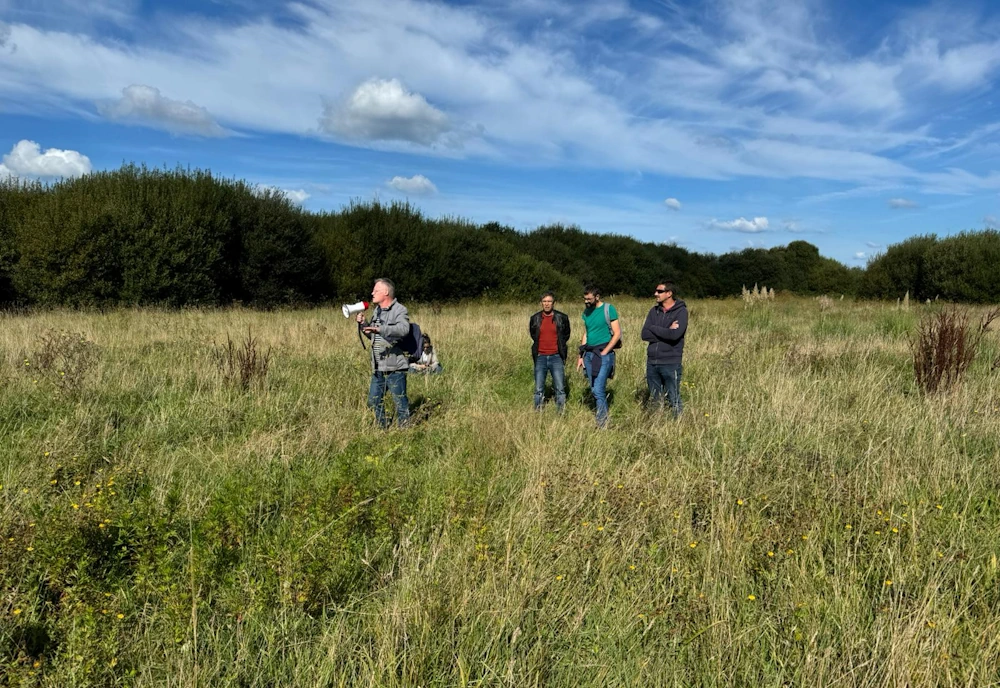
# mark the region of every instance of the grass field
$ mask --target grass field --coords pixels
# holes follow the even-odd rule
[[[608,431],[597,431],[575,374],[566,416],[531,412],[532,380],[527,321],[533,306],[474,305],[410,312],[436,342],[445,374],[409,380],[418,422],[408,430],[377,431],[364,404],[369,372],[353,326],[334,309],[264,313],[241,310],[168,312],[131,310],[99,314],[0,315],[0,684],[15,686],[724,686],[982,686],[1000,683],[1000,373],[991,370],[999,339],[992,333],[963,387],[928,400],[915,387],[907,344],[923,308],[837,302],[823,313],[813,299],[782,299],[747,308],[739,301],[691,301],[683,390],[686,412],[678,423],[643,411],[644,349],[638,337],[647,302],[617,299],[625,329]],[[274,355],[265,384],[244,391],[224,383],[213,359],[213,345],[250,329]],[[53,330],[74,333],[46,350],[71,356],[46,361],[45,337]],[[579,305],[561,304],[579,326]]]

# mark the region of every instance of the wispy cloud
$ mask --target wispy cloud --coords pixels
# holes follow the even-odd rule
[[[746,233],[759,233],[769,230],[769,222],[767,217],[755,217],[751,220],[741,217],[734,220],[728,221],[722,221],[715,219],[709,221],[708,225],[710,228],[727,231],[734,231]]]
[[[4,155],[0,164],[0,178],[14,177],[49,178],[77,177],[88,173],[93,169],[89,158],[76,151],[52,148],[42,151],[38,143],[27,140],[22,140],[13,146],[10,152]]]
[[[984,223],[987,228],[1000,228],[1000,218],[992,215],[987,215],[984,219]]]
[[[436,186],[427,177],[418,174],[408,178],[399,176],[395,176],[386,183],[389,187],[404,194],[424,196],[429,195],[436,194],[438,190]]]
[[[913,200],[899,197],[889,199],[887,203],[890,208],[895,209],[911,209],[918,208],[919,204]]]
[[[19,49],[0,52],[0,100],[78,111],[83,104],[119,98],[128,84],[154,84],[178,104],[198,104],[219,127],[335,138],[358,146],[414,148],[425,154],[500,159],[507,163],[637,171],[700,179],[807,178],[960,194],[1000,188],[1000,174],[992,174],[988,156],[967,167],[941,163],[957,153],[964,134],[940,118],[932,118],[943,96],[957,98],[958,110],[987,106],[973,97],[1000,73],[1000,42],[995,31],[982,28],[972,10],[952,9],[942,18],[909,20],[905,13],[885,29],[886,39],[867,49],[827,21],[826,2],[786,0],[717,0],[703,4],[664,2],[643,13],[623,0],[582,5],[554,0],[508,0],[495,3],[450,5],[420,0],[316,0],[282,5],[297,21],[288,25],[253,16],[236,22],[161,13],[131,45],[80,27],[56,29],[31,23],[28,13],[14,14],[9,41]],[[131,4],[108,1],[109,12],[128,12]]]
[[[123,89],[121,98],[115,101],[104,102],[97,104],[101,114],[113,120],[159,128],[175,134],[190,134],[209,137],[221,137],[231,134],[216,122],[206,109],[190,101],[179,101],[163,96],[157,88],[145,85],[133,84]]]

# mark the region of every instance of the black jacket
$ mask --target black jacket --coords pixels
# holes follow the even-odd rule
[[[649,311],[641,333],[641,339],[649,343],[647,350],[647,360],[654,364],[680,364],[682,359],[684,340],[688,323],[688,314],[685,302],[677,299],[674,304],[669,310],[665,311],[657,304]],[[670,330],[670,324],[678,322],[678,328]]]
[[[565,314],[557,310],[553,310],[554,323],[556,327],[557,343],[558,352],[561,358],[565,361],[567,357],[567,344],[570,337],[571,329],[569,317]],[[537,311],[529,320],[529,333],[533,341],[532,350],[533,359],[536,359],[538,355],[538,342],[541,322],[543,317],[541,311]]]

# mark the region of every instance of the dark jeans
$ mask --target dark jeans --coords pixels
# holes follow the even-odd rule
[[[680,394],[680,383],[682,375],[682,364],[654,364],[647,361],[646,376],[650,394],[650,404],[654,406],[658,405],[662,407],[665,401],[669,404],[675,418],[681,414],[683,406]]]
[[[584,356],[584,365],[586,374],[596,405],[596,419],[598,426],[603,427],[607,424],[609,412],[606,387],[611,371],[615,364],[616,356],[614,350],[605,356],[600,357],[602,362],[595,378],[592,374],[591,362],[597,354],[588,351]]]
[[[383,429],[390,425],[390,421],[385,412],[384,399],[387,391],[392,395],[396,410],[396,420],[401,427],[405,425],[409,419],[409,404],[407,396],[407,375],[406,371],[386,372],[377,371],[372,374],[367,404],[370,408],[374,409],[376,420]]]
[[[557,354],[550,355],[538,355],[535,360],[534,370],[535,382],[534,407],[540,409],[544,400],[544,391],[547,374],[551,373],[557,409],[561,411],[565,408],[566,396],[566,391],[564,363],[561,357]]]

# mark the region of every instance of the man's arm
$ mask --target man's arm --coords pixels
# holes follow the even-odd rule
[[[387,322],[384,322],[380,329],[379,333],[385,340],[391,344],[395,344],[409,333],[409,323],[408,312],[406,308],[400,304],[397,305],[398,312],[393,313],[394,317]]]
[[[659,337],[654,333],[653,316],[653,311],[647,314],[641,333],[641,340],[652,343],[659,341]]]
[[[614,348],[614,347],[621,338],[621,329],[619,319],[611,320],[612,337],[611,339],[601,353],[602,356],[608,355]]]

